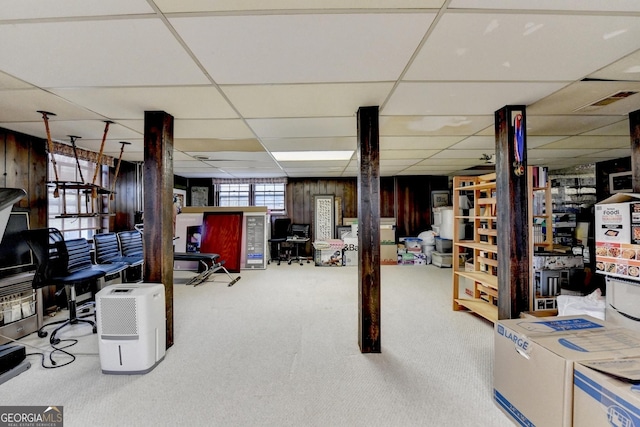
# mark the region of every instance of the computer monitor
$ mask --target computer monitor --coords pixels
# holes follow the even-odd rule
[[[0,277],[5,277],[23,272],[34,270],[35,266],[32,253],[27,243],[21,235],[21,231],[29,229],[29,217],[28,212],[11,212],[4,233],[0,242]]]

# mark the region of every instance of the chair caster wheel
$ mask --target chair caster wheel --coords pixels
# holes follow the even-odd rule
[[[43,338],[47,336],[48,334],[48,332],[44,331],[38,331],[38,337]]]
[[[97,326],[94,325],[92,331],[93,329],[93,333],[96,334],[97,332]]]

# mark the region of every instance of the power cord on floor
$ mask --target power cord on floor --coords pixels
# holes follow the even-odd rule
[[[31,345],[0,334],[0,337],[14,343],[37,350],[37,352],[28,353],[24,356],[41,356],[41,366],[46,369],[52,369],[64,367],[74,362],[79,355],[97,356],[97,353],[79,353],[73,354],[65,349],[73,346],[78,343],[78,339],[61,339],[57,344],[50,343],[50,347],[54,349],[49,352],[48,348],[43,348]],[[62,353],[62,355],[66,356],[70,359],[62,363],[53,359],[55,353]],[[45,364],[47,351],[49,355],[50,366]],[[59,346],[61,343],[69,343],[63,346]]]

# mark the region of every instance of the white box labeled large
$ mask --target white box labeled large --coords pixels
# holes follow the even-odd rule
[[[531,318],[500,320],[495,327],[495,353],[493,394],[495,404],[518,425],[572,427],[573,383],[574,362],[640,356],[640,334],[605,322],[589,316],[567,316],[563,317]]]

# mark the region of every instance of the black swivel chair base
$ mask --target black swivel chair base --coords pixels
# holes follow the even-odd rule
[[[72,296],[68,301],[69,318],[64,320],[51,322],[43,326],[37,331],[38,337],[43,338],[47,337],[49,335],[49,341],[53,346],[58,344],[62,341],[55,335],[63,328],[67,326],[82,323],[90,324],[92,327],[92,332],[97,334],[97,326],[94,321],[83,318],[77,317],[77,310],[75,298],[75,289],[71,285],[69,290]],[[58,325],[50,334],[45,329],[53,325]]]

